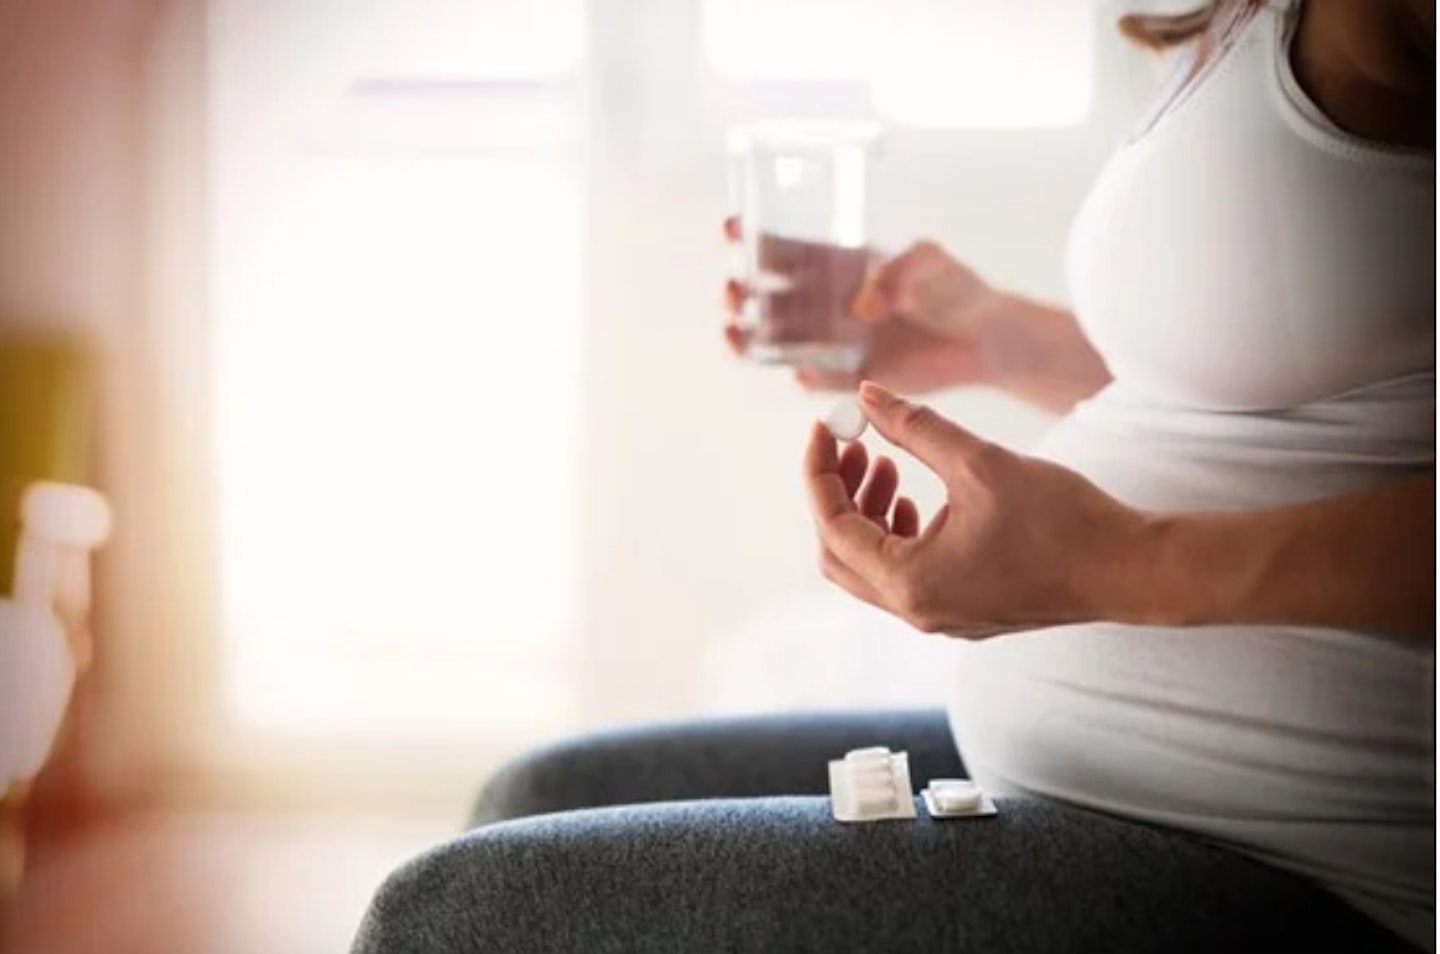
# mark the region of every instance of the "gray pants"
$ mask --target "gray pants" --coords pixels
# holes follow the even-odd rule
[[[1180,835],[1051,803],[1002,799],[998,818],[939,822],[927,818],[847,827],[830,819],[825,763],[852,748],[881,744],[909,752],[914,782],[964,775],[942,712],[743,719],[607,733],[546,747],[504,768],[486,786],[474,815],[475,830],[404,865],[381,887],[359,931],[354,954],[686,952],[1011,952],[1412,951],[1404,943],[1303,879]]]

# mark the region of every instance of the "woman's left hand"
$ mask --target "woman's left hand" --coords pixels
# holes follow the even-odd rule
[[[963,429],[924,406],[913,404],[870,382],[860,388],[860,401],[876,430],[930,468],[945,485],[947,502],[922,530],[914,502],[897,494],[899,481],[894,462],[882,456],[870,463],[864,445],[852,442],[841,451],[824,426],[816,424],[806,454],[805,475],[825,576],[857,597],[902,618],[920,630],[978,639],[1013,631],[1103,619],[1145,591],[1146,552],[1153,522],[1144,514],[1115,500],[1079,474],[1052,463],[1012,453]]]

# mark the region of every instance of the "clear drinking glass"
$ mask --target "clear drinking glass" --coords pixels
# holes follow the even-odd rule
[[[869,327],[853,315],[851,307],[871,264],[870,241],[874,170],[880,139],[880,127],[870,123],[823,120],[774,120],[733,127],[729,140],[732,197],[740,228],[738,276],[749,292],[739,319],[749,357],[757,361],[832,372],[856,372],[863,366]]]

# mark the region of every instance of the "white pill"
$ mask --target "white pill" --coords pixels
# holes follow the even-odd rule
[[[980,807],[982,800],[982,792],[973,782],[960,780],[931,781],[930,790],[937,807],[942,811],[948,812],[971,811]]]
[[[885,792],[863,792],[856,795],[855,806],[861,813],[876,814],[888,811],[895,804],[895,798],[893,790]]]
[[[850,762],[850,771],[851,777],[859,781],[878,779],[890,780],[894,774],[893,767],[888,760],[873,762]]]
[[[848,762],[867,761],[865,762],[881,759],[888,760],[891,754],[888,748],[876,746],[848,751],[845,757]]]
[[[824,419],[825,425],[835,439],[843,441],[856,441],[863,435],[868,425],[868,419],[855,397],[846,397],[837,402]]]

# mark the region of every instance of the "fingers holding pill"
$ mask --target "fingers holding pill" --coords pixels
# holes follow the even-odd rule
[[[869,468],[868,453],[864,445],[856,443],[846,446],[840,453],[837,470],[845,487],[846,494],[853,500],[860,491]]]
[[[836,438],[856,433],[839,412],[814,427],[806,462],[806,485],[819,544],[831,567],[825,575],[848,591],[919,629],[971,640],[985,639],[1020,630],[1088,621],[1095,609],[1085,600],[1090,587],[1074,566],[1111,566],[1128,555],[1147,531],[1147,515],[1112,497],[1079,474],[1042,459],[1017,454],[989,442],[933,411],[868,382],[859,388],[865,417],[880,436],[913,456],[943,482],[945,500],[924,527],[913,500],[899,495],[898,470],[886,457],[875,457],[857,485],[855,471],[862,459],[858,441],[847,444],[846,475],[839,475]]]
[[[915,537],[919,531],[919,514],[914,502],[906,497],[896,498],[900,483],[898,470],[893,460],[883,455],[867,466],[867,453],[864,445],[857,441],[867,427],[866,418],[858,403],[847,399],[838,403],[824,421],[824,431],[832,441],[850,441],[840,452],[836,470],[856,509],[881,529],[905,537]]]
[[[901,496],[895,501],[891,530],[895,535],[907,538],[913,538],[918,535],[920,527],[920,519],[917,506],[909,497]]]
[[[884,537],[884,532],[859,513],[853,498],[860,481],[847,485],[847,478],[839,472],[840,457],[835,440],[823,424],[815,423],[805,454],[804,475],[808,499],[817,527],[827,530],[839,522],[849,528],[849,535]],[[862,460],[863,445],[852,444],[846,448],[853,460]],[[835,534],[821,533],[822,546],[828,546],[828,538]],[[871,541],[870,545],[879,547],[879,539]],[[851,452],[849,448],[862,448]],[[843,554],[834,553],[843,558]]]
[[[859,511],[883,529],[889,529],[888,518],[895,495],[899,487],[899,474],[895,464],[889,457],[877,457],[871,468],[856,498]]]
[[[913,503],[906,498],[896,499],[900,481],[897,467],[892,459],[882,456],[871,462],[864,444],[854,442],[837,449],[827,429],[817,427],[811,455],[807,457],[807,471],[812,477],[829,468],[839,479],[850,509],[862,513],[883,531],[891,528],[890,514],[893,506],[900,525],[906,531],[904,535],[913,536],[918,532],[918,515]],[[825,459],[834,454],[835,463],[831,467]]]
[[[827,429],[837,440],[848,441],[857,441],[865,432],[869,423],[865,412],[854,396],[841,399],[831,409],[824,420]]]

